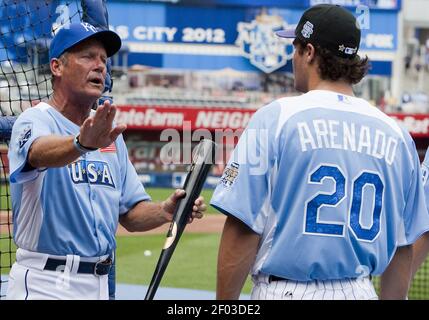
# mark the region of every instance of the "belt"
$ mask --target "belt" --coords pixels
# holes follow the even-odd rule
[[[287,281],[291,279],[288,279],[280,277],[273,275],[269,275],[268,279],[270,283],[273,281]]]
[[[77,272],[85,274],[91,274],[99,276],[109,274],[111,266],[112,266],[112,262],[111,258],[107,258],[106,260],[97,262],[80,262]],[[44,268],[44,270],[59,271],[64,271],[65,263],[66,265],[66,260],[60,259],[48,258]]]
[[[268,279],[270,283],[273,281],[290,281],[290,279],[280,277],[273,275],[269,275]],[[369,280],[372,280],[372,275],[369,275]]]

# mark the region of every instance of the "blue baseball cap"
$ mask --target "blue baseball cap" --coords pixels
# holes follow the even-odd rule
[[[92,38],[98,39],[104,46],[108,57],[110,57],[120,50],[121,46],[121,39],[114,31],[99,29],[92,25],[86,22],[82,22],[80,23],[72,23],[64,26],[58,30],[50,45],[49,54],[49,59],[58,58],[66,51],[87,39]]]

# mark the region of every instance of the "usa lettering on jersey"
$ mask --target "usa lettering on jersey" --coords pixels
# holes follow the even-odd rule
[[[110,168],[106,162],[98,161],[94,161],[80,160],[68,165],[68,169],[70,173],[70,177],[75,184],[86,183],[97,185],[103,185],[115,188]]]

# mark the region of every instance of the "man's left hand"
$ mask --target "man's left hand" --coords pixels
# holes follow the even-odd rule
[[[186,193],[184,189],[176,189],[175,191],[169,198],[162,202],[162,209],[167,213],[167,217],[168,221],[172,221],[173,216],[176,205],[179,200],[185,197]],[[207,207],[202,196],[200,196],[195,200],[191,217],[189,219],[188,223],[192,222],[194,218],[201,219],[204,213],[207,209]]]

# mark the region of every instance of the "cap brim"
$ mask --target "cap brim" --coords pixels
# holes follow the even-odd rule
[[[294,27],[293,29],[289,29],[281,30],[276,32],[276,35],[283,38],[296,38],[295,29]]]
[[[120,38],[115,32],[108,30],[103,30],[105,31],[100,31],[88,38],[95,38],[101,41],[103,44],[106,50],[107,56],[110,57],[112,56],[120,50],[122,43],[121,39]]]

